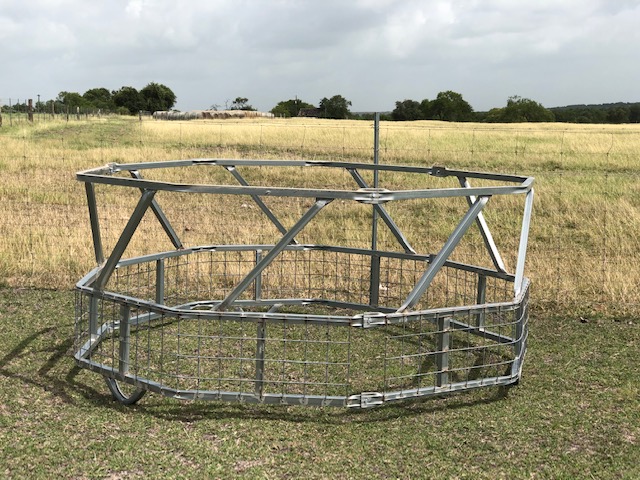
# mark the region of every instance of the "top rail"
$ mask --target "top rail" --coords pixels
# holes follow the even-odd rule
[[[302,197],[351,200],[369,204],[379,204],[391,201],[426,198],[433,198],[527,194],[533,187],[533,177],[453,170],[437,166],[431,167],[380,165],[344,162],[314,161],[256,160],[215,159],[212,158],[124,164],[115,163],[77,173],[77,180],[88,183],[97,183],[160,191],[287,197]],[[252,166],[293,167],[315,167],[354,170],[386,171],[424,174],[441,178],[450,177],[479,179],[500,182],[507,184],[490,186],[401,190],[390,190],[378,188],[362,188],[355,190],[300,188],[294,187],[275,187],[240,185],[219,185],[178,183],[147,179],[118,177],[113,175],[123,171],[196,166],[207,165],[226,167]]]

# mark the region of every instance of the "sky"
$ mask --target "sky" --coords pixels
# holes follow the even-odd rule
[[[177,95],[176,109],[187,110],[229,105],[237,97],[245,97],[258,110],[268,111],[280,101],[296,98],[317,105],[322,98],[340,94],[351,102],[353,112],[391,111],[396,101],[434,99],[440,91],[458,91],[477,112],[505,106],[508,98],[515,95],[534,100],[547,107],[595,103],[640,102],[640,0],[129,0],[0,0],[0,104],[27,98],[55,99],[60,91],[83,93],[92,88],[104,87],[112,91],[128,85],[140,90],[152,81],[166,85]]]

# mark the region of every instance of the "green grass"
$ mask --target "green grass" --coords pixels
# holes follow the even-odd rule
[[[0,478],[630,478],[640,478],[640,387],[637,380],[640,331],[637,255],[639,217],[637,159],[640,137],[637,126],[496,126],[419,122],[384,124],[381,134],[381,161],[536,175],[536,196],[527,267],[533,282],[529,350],[520,385],[512,388],[489,388],[448,397],[385,406],[372,411],[181,402],[150,393],[137,406],[125,407],[112,401],[100,375],[76,368],[71,353],[74,330],[73,284],[93,266],[84,190],[74,178],[75,171],[112,162],[129,162],[211,156],[234,158],[297,158],[371,161],[371,125],[364,122],[319,122],[313,125],[298,121],[248,122],[141,122],[114,118],[20,124],[0,130],[0,313]],[[225,234],[226,226],[208,222],[182,224],[184,215],[193,211],[178,194],[176,204],[161,196],[163,207],[191,245]],[[116,238],[130,210],[127,196],[114,192],[103,205],[106,247]],[[349,228],[337,230],[335,235],[361,233],[360,218],[350,212],[327,210],[338,221],[350,220]],[[401,221],[439,222],[436,215],[424,216],[409,203],[395,212]],[[254,225],[257,210],[237,208],[246,222],[233,225],[238,236]],[[511,217],[488,217],[493,228],[511,224]],[[274,175],[266,169],[250,182]],[[16,289],[20,285],[59,290]]]
[[[73,292],[66,291],[0,288],[0,477],[11,478],[492,478],[640,478],[640,387],[638,383],[637,356],[640,346],[640,320],[636,318],[565,313],[560,314],[533,308],[529,347],[521,384],[511,388],[490,388],[448,397],[390,405],[368,411],[293,407],[271,407],[198,402],[180,402],[149,393],[137,406],[125,407],[112,401],[100,375],[76,368],[70,353],[73,335]]]

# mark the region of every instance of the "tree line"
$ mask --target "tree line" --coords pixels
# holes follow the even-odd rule
[[[509,96],[505,106],[477,113],[460,93],[449,90],[440,92],[434,99],[413,100],[407,99],[396,101],[392,111],[381,114],[383,120],[397,121],[434,120],[453,122],[476,122],[499,123],[534,122],[600,123],[640,123],[640,103],[619,103],[595,105],[575,105],[562,107],[546,108],[536,101],[518,96]],[[35,110],[39,112],[74,112],[78,109],[84,111],[101,111],[105,113],[136,114],[141,111],[167,111],[174,107],[177,97],[170,88],[162,84],[151,82],[140,90],[130,86],[124,86],[117,90],[109,90],[103,87],[90,89],[83,93],[62,91],[56,99],[36,103]],[[317,106],[297,98],[280,101],[269,111],[278,117],[288,117],[307,116],[336,119],[372,119],[373,113],[351,113],[352,102],[341,95],[321,98]],[[233,110],[255,110],[246,97],[236,97],[233,102],[225,101],[225,108]],[[27,112],[29,107],[26,102],[2,107],[3,111]],[[211,109],[217,110],[220,105],[211,105]]]
[[[84,112],[89,111],[100,111],[104,113],[114,113],[126,115],[132,115],[142,111],[152,112],[162,110],[170,110],[175,104],[177,97],[170,88],[162,84],[151,82],[140,90],[130,86],[123,86],[117,90],[112,90],[102,87],[89,89],[82,94],[75,92],[61,91],[55,99],[35,103],[34,108],[37,112],[57,113],[70,112],[74,113],[78,109]],[[1,107],[5,112],[9,111],[27,113],[29,106],[26,102]]]
[[[505,106],[482,112],[476,112],[460,93],[452,91],[442,91],[433,99],[424,99],[420,101],[409,99],[396,101],[394,109],[381,115],[381,119],[393,121],[436,120],[454,122],[517,123],[526,122],[548,122],[617,124],[624,123],[640,123],[640,103],[621,103],[594,105],[582,105],[548,108],[533,100],[517,96],[512,96],[508,98]],[[277,116],[286,117],[305,116],[307,112],[316,117],[344,119],[373,119],[373,113],[352,113],[349,109],[351,102],[340,95],[321,99],[318,107],[297,98],[279,102],[270,112]]]

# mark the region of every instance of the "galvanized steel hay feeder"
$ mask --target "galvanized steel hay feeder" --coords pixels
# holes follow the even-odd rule
[[[85,183],[97,266],[77,283],[75,358],[79,366],[101,373],[117,400],[134,404],[147,390],[178,399],[224,400],[265,404],[372,407],[386,402],[514,383],[520,379],[527,341],[529,280],[523,275],[533,199],[533,178],[451,170],[442,167],[393,166],[323,161],[199,160],[114,164],[78,173],[77,179]],[[239,212],[217,211],[221,218],[198,222],[214,199],[239,197],[249,200],[280,238],[268,244],[225,243],[184,246],[170,214],[165,214],[160,205],[173,195],[196,199],[198,207],[181,211],[194,216],[193,223],[221,222],[233,226]],[[434,215],[428,204],[444,200],[463,208],[434,252],[420,251],[418,246],[430,233],[427,228],[415,243],[404,233],[406,206],[422,205],[426,216]],[[138,201],[109,256],[103,250],[96,189],[120,188],[138,195]],[[512,273],[507,269],[484,214],[497,198],[510,198],[510,205],[520,205]],[[251,184],[243,173],[258,169],[274,177],[280,170],[296,169],[298,179],[309,173],[347,177],[354,189]],[[337,208],[365,209],[371,219],[370,245],[344,245],[330,242],[332,237],[349,235],[349,231],[319,213]],[[122,258],[147,211],[153,213],[174,248]],[[236,184],[202,183],[145,178],[155,172],[220,169]],[[461,242],[474,231],[488,265],[451,258]],[[280,199],[280,205],[306,205],[286,227],[275,207],[267,205],[272,199]],[[310,225],[327,222],[322,242],[299,241]],[[394,247],[380,247],[378,224],[383,225]],[[417,177],[423,188],[402,188],[402,179]]]

